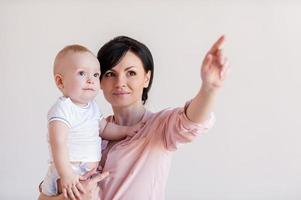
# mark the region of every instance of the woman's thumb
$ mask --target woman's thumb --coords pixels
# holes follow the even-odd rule
[[[91,170],[86,173],[82,176],[81,175],[79,179],[83,181],[83,180],[87,180],[88,179],[92,176],[97,173],[96,170],[98,168],[92,168]]]

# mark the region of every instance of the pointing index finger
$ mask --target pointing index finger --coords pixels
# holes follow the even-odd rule
[[[225,36],[223,34],[213,45],[209,51],[208,53],[212,54],[216,53],[216,52],[219,48],[220,50],[225,40]]]

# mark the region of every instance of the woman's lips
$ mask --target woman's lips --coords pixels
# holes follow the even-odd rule
[[[130,94],[129,92],[119,91],[121,92],[113,92],[113,95],[120,96]]]

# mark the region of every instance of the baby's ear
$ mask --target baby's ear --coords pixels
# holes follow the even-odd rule
[[[55,80],[55,82],[57,86],[60,90],[62,90],[64,86],[63,85],[63,78],[61,74],[55,74],[54,78]]]

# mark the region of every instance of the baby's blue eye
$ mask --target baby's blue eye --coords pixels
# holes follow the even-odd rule
[[[100,74],[99,73],[95,73],[94,76],[95,78],[96,76],[96,78],[100,76]]]

